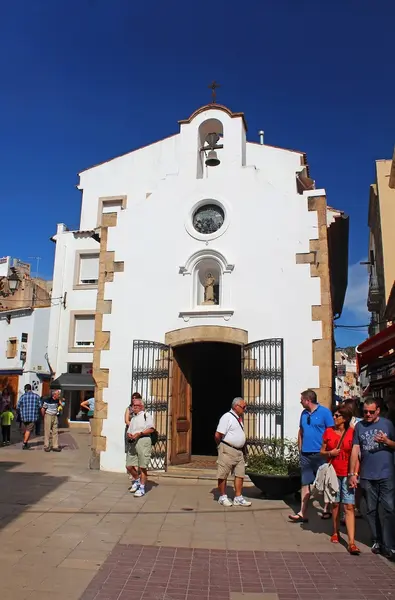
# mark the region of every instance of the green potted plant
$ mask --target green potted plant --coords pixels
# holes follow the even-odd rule
[[[246,471],[249,477],[256,487],[261,490],[264,495],[269,498],[282,498],[288,495],[297,493],[300,489],[301,485],[301,481],[299,461],[299,450],[296,440],[268,438],[269,439],[259,440],[259,444],[255,448],[255,453],[248,455]]]

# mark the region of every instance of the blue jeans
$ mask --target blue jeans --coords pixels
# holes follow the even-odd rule
[[[372,534],[373,542],[377,542],[382,545],[388,550],[395,549],[394,535],[393,530],[395,523],[395,488],[393,478],[388,479],[374,480],[361,479],[361,486],[365,494],[367,509],[367,519]],[[379,510],[380,505],[382,512],[382,520],[380,519]]]

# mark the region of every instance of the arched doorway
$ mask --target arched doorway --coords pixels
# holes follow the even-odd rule
[[[180,464],[191,461],[191,456],[216,456],[216,446],[214,440],[214,433],[220,417],[229,409],[233,398],[242,394],[242,346],[230,343],[210,342],[196,342],[177,346],[173,350],[173,365],[171,395],[171,409],[172,415],[170,460],[171,464]]]
[[[141,393],[146,402],[146,410],[152,413],[160,438],[153,450],[150,468],[161,469],[173,465],[190,463],[192,454],[208,457],[216,452],[213,437],[220,416],[229,409],[232,399],[237,396],[243,396],[247,403],[247,410],[244,420],[248,452],[261,451],[262,441],[266,438],[283,438],[284,428],[283,340],[279,338],[263,339],[249,344],[246,330],[223,326],[198,326],[184,328],[168,332],[165,337],[165,343],[134,339],[132,363],[132,389]]]

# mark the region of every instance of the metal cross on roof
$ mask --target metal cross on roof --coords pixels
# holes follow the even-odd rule
[[[215,80],[208,86],[212,91],[212,103],[215,104],[216,102],[216,89],[220,87],[220,83],[219,85]]]

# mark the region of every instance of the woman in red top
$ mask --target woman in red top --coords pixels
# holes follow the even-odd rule
[[[327,457],[331,463],[337,475],[339,484],[339,490],[332,506],[332,512],[334,533],[331,537],[331,543],[339,543],[340,507],[342,503],[345,511],[346,528],[348,537],[348,550],[350,554],[356,555],[360,553],[359,549],[355,544],[355,490],[349,487],[348,483],[349,465],[353,443],[353,428],[349,426],[353,415],[352,407],[346,406],[341,406],[334,411],[334,419],[335,423],[334,427],[327,428],[323,436],[323,442],[321,450],[321,454]]]

